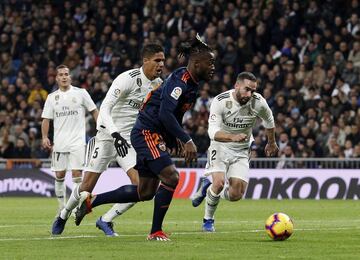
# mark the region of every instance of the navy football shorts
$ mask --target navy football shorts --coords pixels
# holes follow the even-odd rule
[[[131,143],[135,150],[137,154],[137,162],[135,168],[139,172],[139,176],[143,177],[156,178],[164,168],[168,166],[173,164],[170,155],[167,151],[166,144],[160,134],[153,131],[142,129],[134,127],[131,132]]]

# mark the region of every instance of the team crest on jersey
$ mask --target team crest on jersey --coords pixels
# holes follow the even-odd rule
[[[114,94],[117,98],[119,96],[121,91],[119,89],[116,89],[114,90]]]
[[[212,114],[210,117],[211,120],[215,120],[216,118],[216,114]]]
[[[175,99],[178,100],[182,93],[182,89],[179,87],[175,87],[171,93],[170,95]]]
[[[138,86],[141,87],[142,86],[142,82],[141,78],[137,78],[137,82],[136,80]]]
[[[56,95],[55,97],[55,101],[58,101],[59,99],[59,95]]]
[[[161,151],[166,151],[166,146],[164,142],[161,142],[161,144],[160,142],[158,146]]]
[[[226,101],[225,105],[227,109],[231,109],[232,107],[232,101]]]

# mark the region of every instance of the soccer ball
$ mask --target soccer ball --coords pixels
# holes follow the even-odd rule
[[[293,222],[291,218],[287,215],[283,213],[274,213],[266,220],[265,224],[265,228],[267,233],[273,240],[280,241],[285,240],[291,236],[293,232]]]

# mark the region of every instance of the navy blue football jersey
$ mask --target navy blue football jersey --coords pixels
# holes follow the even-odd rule
[[[183,67],[176,70],[168,76],[168,78],[155,90],[154,90],[149,93],[139,114],[135,126],[137,128],[147,129],[158,132],[167,137],[174,137],[179,139],[184,143],[188,142],[191,138],[184,130],[182,127],[183,114],[193,106],[198,96],[198,89],[199,85],[194,81],[185,67]]]

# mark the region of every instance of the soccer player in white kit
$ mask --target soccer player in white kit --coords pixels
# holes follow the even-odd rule
[[[92,192],[102,172],[106,170],[110,162],[116,158],[120,166],[129,175],[132,184],[138,184],[138,174],[134,167],[136,164],[136,153],[133,147],[130,146],[130,132],[136,120],[137,115],[147,94],[152,90],[158,87],[162,82],[160,77],[164,64],[165,59],[163,47],[157,44],[149,43],[143,47],[142,53],[143,61],[143,65],[141,68],[129,70],[122,73],[114,80],[100,108],[99,117],[97,121],[97,133],[94,141],[89,145],[90,154],[85,171],[83,182],[77,189],[74,189],[67,204],[53,224],[52,233],[56,235],[61,234],[71,211],[77,206],[80,200],[80,191]],[[123,213],[136,203],[125,203],[123,204],[116,204],[103,216],[97,220],[96,226],[103,231],[108,236],[119,236],[114,232],[112,220]]]
[[[250,145],[253,140],[252,132],[253,128],[256,124],[257,119],[261,119],[266,130],[268,144],[265,147],[265,152],[267,156],[272,156],[276,155],[278,151],[278,147],[275,141],[275,126],[273,114],[266,101],[260,94],[256,93],[257,83],[257,78],[251,73],[247,72],[243,72],[238,75],[235,85],[235,88],[218,95],[214,98],[210,108],[209,125],[208,131],[211,143],[208,149],[208,160],[205,171],[205,176],[212,175],[213,184],[205,178],[198,192],[193,199],[193,206],[198,206],[204,198],[206,199],[204,220],[203,221],[203,230],[207,232],[211,232],[215,231],[214,224],[214,216],[220,197],[230,201],[237,201],[242,198],[246,189],[248,181]]]
[[[55,172],[55,194],[58,200],[59,206],[59,212],[65,207],[66,199],[66,187],[64,182],[66,171],[71,169],[74,187],[80,184],[82,172],[84,166],[85,150],[86,143],[85,136],[86,132],[85,123],[86,111],[90,112],[96,121],[98,115],[98,111],[96,106],[86,90],[72,86],[69,68],[65,65],[61,65],[56,68],[57,73],[56,78],[59,89],[47,96],[42,114],[42,144],[44,148],[52,150],[51,170]],[[52,119],[54,126],[54,130],[53,147],[48,137],[50,121]]]

